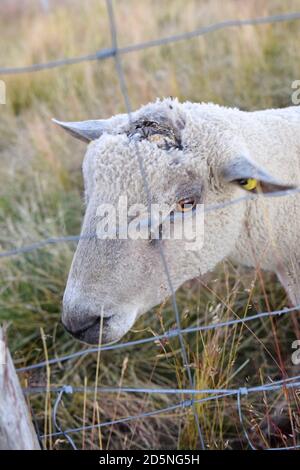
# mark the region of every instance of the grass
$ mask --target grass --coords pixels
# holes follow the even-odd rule
[[[78,234],[83,213],[81,167],[85,146],[69,138],[50,123],[51,116],[67,120],[106,117],[125,110],[113,63],[108,60],[81,64],[32,74],[4,77],[7,89],[7,104],[0,107],[0,246],[2,250],[23,245],[48,237]],[[127,55],[123,59],[130,97],[134,108],[159,96],[178,96],[180,100],[207,101],[248,109],[291,105],[291,82],[299,78],[297,45],[300,39],[299,22],[284,23],[226,30],[188,41]],[[98,386],[164,387],[179,388],[189,387],[183,367],[178,340],[128,348],[88,355],[44,369],[20,375],[23,386],[55,386],[70,384],[87,390],[64,397],[58,411],[58,420],[63,429],[104,422],[168,406],[188,397],[178,396],[122,393],[117,396],[109,393],[94,395],[95,379]],[[17,367],[33,364],[48,357],[56,357],[86,348],[70,338],[60,325],[61,300],[74,248],[74,243],[51,245],[38,251],[0,261],[0,319],[9,321],[9,344]],[[265,319],[249,323],[185,336],[189,359],[196,386],[200,388],[232,388],[254,385],[282,378],[276,340],[287,372],[292,374],[291,344],[298,335],[298,321],[295,314],[275,320]],[[111,45],[105,1],[82,2],[75,0],[52,1],[50,11],[45,13],[37,0],[23,2],[2,1],[0,7],[0,49],[4,51],[0,65],[17,66],[64,57],[89,53]],[[225,261],[207,278],[187,283],[177,294],[183,327],[210,323],[286,306],[289,302],[273,275],[239,268]],[[220,10],[218,1],[172,0],[145,2],[115,0],[120,46],[176,33],[226,19],[251,17],[298,10],[297,0],[282,2],[228,0]],[[139,449],[160,448],[194,448],[198,446],[196,426],[190,409],[180,408],[175,411],[72,435],[79,448]],[[196,405],[208,449],[249,448],[238,415],[235,398],[225,398]],[[293,408],[294,432],[284,431],[271,438],[261,433],[262,422],[268,421],[283,399],[283,392],[242,397],[242,407],[245,426],[254,445],[262,447],[291,445],[297,437],[298,419]],[[142,317],[123,341],[159,334],[174,326],[174,315],[169,302]],[[55,427],[51,415],[56,393],[29,395],[28,402],[41,434],[51,432]],[[58,449],[69,447],[67,439],[44,438],[44,447]],[[282,404],[283,413],[287,412],[288,405]]]

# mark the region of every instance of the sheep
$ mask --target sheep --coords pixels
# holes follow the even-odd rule
[[[169,98],[146,104],[131,115],[131,120],[125,113],[106,120],[75,122],[54,121],[72,135],[88,144],[83,164],[86,209],[80,239],[72,263],[63,299],[62,321],[68,331],[81,341],[92,344],[98,343],[100,334],[102,344],[118,341],[128,332],[138,317],[170,296],[171,291],[161,257],[162,246],[173,288],[178,289],[184,282],[213,270],[226,257],[244,266],[256,267],[276,273],[294,305],[300,303],[300,231],[299,223],[300,199],[297,192],[279,197],[265,197],[299,187],[300,177],[300,106],[248,112],[212,104],[184,102]],[[120,196],[126,194],[129,204],[139,203],[145,205],[150,203],[167,204],[172,208],[170,216],[181,212],[186,207],[181,201],[188,201],[192,213],[195,204],[202,204],[206,207],[216,206],[216,210],[204,213],[204,239],[202,247],[197,250],[186,250],[184,240],[114,239],[84,236],[96,232],[97,222],[97,207],[104,202],[116,205]],[[141,163],[148,182],[150,197],[145,189],[140,167]],[[236,199],[241,199],[239,203],[229,204]]]

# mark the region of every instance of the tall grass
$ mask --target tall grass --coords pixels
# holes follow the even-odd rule
[[[7,104],[0,107],[0,247],[7,249],[44,238],[78,233],[83,213],[81,167],[85,146],[73,141],[51,124],[50,117],[68,119],[103,118],[125,110],[112,60],[106,60],[18,76],[4,77],[7,88]],[[298,45],[300,40],[299,22],[295,22],[231,29],[184,42],[134,53],[123,57],[129,92],[134,108],[159,96],[178,96],[180,100],[208,101],[248,109],[290,105],[291,82],[299,77]],[[65,397],[58,411],[58,419],[63,429],[116,419],[167,406],[186,397],[121,393],[117,396],[108,393],[94,396],[89,387],[99,386],[166,387],[188,387],[177,340],[103,352],[97,362],[97,355],[90,355],[21,376],[23,386],[55,386],[66,384],[86,387],[88,391]],[[71,243],[53,245],[29,254],[1,260],[0,319],[9,321],[10,346],[17,367],[43,360],[86,348],[70,338],[60,325],[61,298],[75,246]],[[111,45],[105,2],[98,0],[81,1],[75,0],[51,1],[48,14],[43,11],[39,1],[1,1],[0,3],[0,37],[1,65],[14,66],[89,53]],[[275,330],[287,372],[291,369],[291,343],[298,335],[296,315],[277,320],[272,329],[269,319],[186,336],[189,360],[197,388],[233,388],[282,378],[274,335]],[[215,0],[115,1],[120,46],[189,30],[224,19],[244,18],[297,10],[299,2],[229,0],[221,4]],[[282,308],[288,301],[273,275],[238,268],[227,262],[221,264],[215,273],[189,283],[180,290],[177,295],[183,327],[214,322],[263,310]],[[183,408],[173,412],[73,435],[76,443],[81,448],[193,448],[198,445],[196,429],[191,410]],[[211,449],[247,448],[248,444],[242,431],[234,398],[223,399],[196,405],[207,447]],[[268,420],[282,399],[281,394],[270,394],[244,398],[242,403],[245,425],[255,445],[265,447],[294,443],[289,430],[274,432],[272,438],[261,431],[262,423]],[[171,305],[167,303],[141,318],[124,340],[130,340],[161,333],[175,324]],[[27,399],[42,435],[53,429],[51,411],[56,395],[33,395]],[[68,448],[67,440],[63,439],[43,439],[46,448]]]

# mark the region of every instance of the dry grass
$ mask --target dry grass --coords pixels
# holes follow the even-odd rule
[[[105,117],[124,110],[113,62],[109,60],[82,64],[29,75],[5,77],[7,88],[7,105],[0,107],[1,162],[0,185],[0,244],[2,249],[25,244],[45,237],[78,233],[83,210],[81,199],[82,185],[80,167],[84,148],[53,127],[49,118],[76,119]],[[222,31],[189,41],[135,53],[123,57],[130,97],[134,108],[159,96],[178,96],[181,100],[208,101],[249,109],[290,105],[291,81],[299,78],[298,46],[300,39],[299,22],[292,22]],[[10,343],[17,367],[45,359],[45,349],[50,358],[85,348],[65,334],[59,322],[62,295],[74,247],[71,243],[47,247],[34,253],[1,261],[0,318],[10,320]],[[40,1],[2,1],[0,7],[0,36],[1,65],[23,65],[68,56],[85,54],[110,45],[108,22],[104,1],[54,0],[48,15],[41,10]],[[186,337],[189,357],[197,388],[233,388],[281,378],[274,336],[275,330],[286,369],[290,369],[291,342],[296,338],[296,318],[277,319],[272,331],[270,320],[257,321],[248,325],[220,329]],[[174,339],[163,344],[153,344],[102,353],[97,374],[97,356],[91,355],[51,367],[47,378],[46,371],[21,376],[24,385],[71,385],[93,387],[98,376],[98,386],[169,387],[188,387],[178,344]],[[215,0],[171,0],[146,2],[120,0],[115,2],[120,46],[193,29],[199,26],[230,18],[243,18],[298,10],[299,1],[253,1],[230,0],[221,4]],[[238,269],[227,262],[206,280],[190,282],[177,293],[184,327],[242,316],[258,311],[281,308],[288,302],[273,276]],[[190,410],[179,411],[133,421],[74,436],[77,446],[85,448],[194,448],[197,444],[196,428]],[[129,416],[169,405],[185,397],[177,397],[122,393],[117,398],[111,394],[99,395],[95,403],[93,393],[78,393],[64,399],[57,416],[63,429]],[[247,448],[237,413],[235,398],[228,398],[199,405],[197,409],[208,448]],[[243,400],[245,423],[256,446],[285,445],[292,441],[287,433],[271,440],[262,436],[258,425],[270,415],[280,399],[278,393],[249,397]],[[171,306],[167,304],[142,318],[125,340],[158,334],[175,324]],[[45,395],[33,396],[28,400],[42,433],[53,428],[50,412],[56,395],[51,394],[47,404]],[[63,448],[68,446],[66,439],[44,441],[48,448]]]

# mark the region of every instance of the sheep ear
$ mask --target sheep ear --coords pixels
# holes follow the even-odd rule
[[[263,168],[258,165],[248,157],[244,156],[241,156],[228,163],[223,170],[223,176],[226,181],[231,182],[235,182],[242,185],[241,182],[250,179],[257,180],[258,184],[258,190],[264,193],[268,193],[287,190],[295,189],[297,187],[295,185],[285,184],[281,182],[276,179],[271,175]]]
[[[62,122],[55,119],[51,119],[54,123],[60,126],[74,137],[78,139],[88,143],[94,140],[99,138],[103,133],[105,131],[105,127],[104,120],[92,120],[73,122]]]

